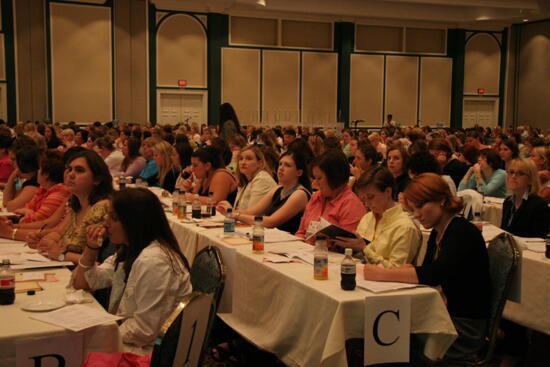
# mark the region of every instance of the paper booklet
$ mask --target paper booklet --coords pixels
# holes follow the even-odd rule
[[[347,230],[336,225],[332,224],[323,218],[321,218],[319,222],[319,229],[308,237],[307,240],[314,238],[320,235],[328,236],[326,237],[330,238],[341,237],[355,238],[355,235],[351,232]]]

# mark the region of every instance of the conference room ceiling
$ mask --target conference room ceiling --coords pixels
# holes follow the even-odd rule
[[[187,10],[209,12],[218,12],[232,14],[246,14],[262,16],[277,16],[285,14],[301,15],[307,17],[318,16],[336,18],[341,21],[359,22],[366,20],[397,21],[402,20],[444,24],[451,27],[482,26],[502,26],[529,21],[534,21],[550,17],[550,0],[151,0],[158,8]]]

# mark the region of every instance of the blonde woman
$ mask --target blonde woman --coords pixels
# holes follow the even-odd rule
[[[503,215],[501,224],[501,228],[517,236],[524,237],[538,237],[542,238],[546,237],[550,223],[550,211],[547,204],[538,194],[540,190],[540,183],[535,163],[530,159],[522,158],[518,158],[511,161],[510,165],[507,171],[507,182],[508,190],[513,194],[505,199],[503,206]]]
[[[315,156],[316,157],[317,157],[323,154],[325,150],[324,147],[324,142],[322,138],[320,136],[316,135],[310,135],[307,141],[309,146],[313,152]]]
[[[174,147],[165,141],[161,141],[152,147],[153,158],[158,167],[158,180],[161,187],[171,193],[174,191],[177,178],[181,169],[175,163],[172,158],[174,150]]]
[[[266,165],[264,155],[258,146],[250,146],[243,149],[239,155],[238,168],[238,189],[234,207],[237,210],[248,209],[256,203],[273,188],[277,185],[271,175],[266,170]]]

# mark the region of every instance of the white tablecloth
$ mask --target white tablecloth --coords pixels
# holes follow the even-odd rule
[[[24,293],[17,293],[14,304],[0,307],[0,313],[2,321],[0,325],[0,366],[15,366],[16,343],[20,340],[32,338],[52,337],[66,335],[74,335],[75,333],[66,329],[29,318],[33,313],[23,311],[20,307],[25,303],[42,299],[51,300],[60,300],[64,299],[65,288],[70,278],[70,271],[64,267],[54,269],[40,269],[41,273],[54,273],[59,282],[39,282],[44,291],[37,291],[35,295],[30,296]],[[82,331],[83,337],[83,360],[89,352],[95,351],[112,353],[123,350],[119,330],[117,324],[113,322]],[[96,308],[103,308],[94,300],[87,305]],[[94,299],[91,295],[86,296]]]
[[[198,250],[210,244],[218,245],[228,269],[228,279],[223,297],[225,313],[220,314],[224,321],[246,338],[258,346],[274,353],[289,366],[346,366],[345,339],[364,337],[364,297],[376,297],[373,293],[358,289],[349,293],[340,289],[339,263],[331,263],[329,281],[314,281],[312,266],[299,263],[274,264],[262,262],[263,256],[252,253],[250,245],[228,245],[218,237],[222,232],[220,228],[205,230],[189,224],[181,224],[169,213],[169,219],[183,251],[190,260]],[[429,333],[425,353],[433,358],[442,356],[456,337],[456,333],[439,293],[431,288],[423,287],[399,292],[411,295],[412,333]],[[267,251],[288,244],[266,244]],[[310,246],[300,242],[293,242],[294,246]]]

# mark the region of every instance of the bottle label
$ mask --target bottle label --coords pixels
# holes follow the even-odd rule
[[[7,288],[11,288],[15,287],[15,282],[14,278],[10,278],[8,279],[1,279],[0,282],[0,287]]]
[[[224,232],[233,232],[235,231],[234,226],[234,222],[227,222],[229,223],[224,223]]]
[[[319,280],[328,279],[328,258],[324,257],[315,257],[314,260],[314,278]]]
[[[355,275],[356,273],[356,268],[355,264],[342,264],[341,267],[341,274],[350,274]]]
[[[264,236],[253,236],[252,239],[252,247],[253,251],[258,252],[264,252]]]

